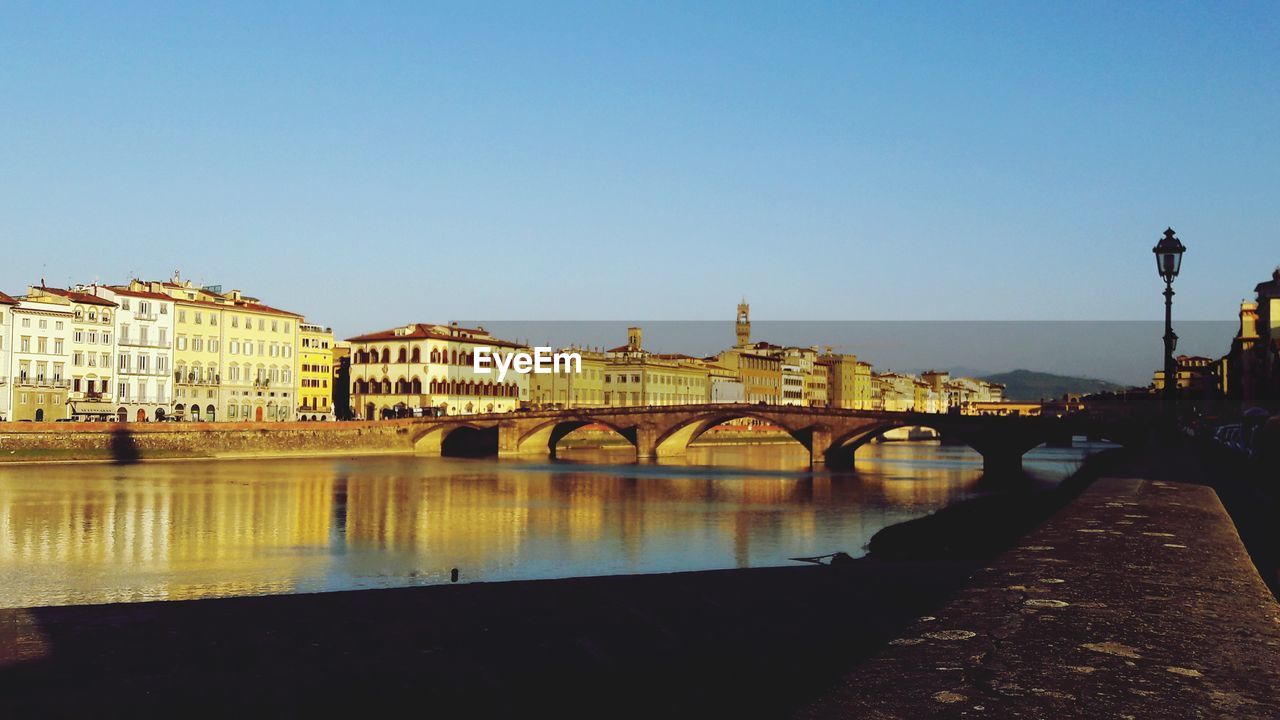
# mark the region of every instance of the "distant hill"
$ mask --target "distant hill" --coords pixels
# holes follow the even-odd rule
[[[1126,386],[1096,379],[1058,375],[1021,369],[1008,372],[988,375],[980,379],[1005,385],[1005,399],[1017,401],[1034,401],[1057,398],[1065,394],[1084,394],[1125,390]]]

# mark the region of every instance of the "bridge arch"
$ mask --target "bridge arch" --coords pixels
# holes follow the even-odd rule
[[[807,433],[809,427],[801,428],[793,427],[793,423],[783,422],[775,416],[746,408],[728,407],[723,410],[713,411],[678,421],[658,434],[654,444],[653,453],[655,457],[668,457],[681,455],[685,453],[689,444],[695,441],[712,428],[735,420],[748,419],[758,420],[779,428],[807,449],[811,449]]]
[[[424,431],[413,439],[413,448],[416,453],[435,455],[454,455],[467,456],[497,454],[498,450],[497,423],[487,424],[468,422],[445,422],[426,425]]]
[[[527,455],[548,455],[555,457],[559,442],[571,433],[584,427],[596,425],[608,428],[622,438],[634,444],[634,434],[605,421],[583,414],[550,419],[521,434],[517,442],[516,454]]]

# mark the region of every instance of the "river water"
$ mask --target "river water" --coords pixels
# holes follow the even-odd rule
[[[636,465],[629,450],[572,450],[556,461],[480,460],[389,455],[342,458],[182,461],[119,465],[0,466],[0,608],[398,587],[449,582],[451,568],[457,568],[463,582],[788,565],[792,558],[842,550],[858,557],[875,531],[983,492],[980,457],[966,448],[914,443],[871,444],[859,451],[857,473],[808,472],[805,452],[794,444],[693,447],[685,458]],[[1033,482],[1050,485],[1069,475],[1086,455],[1103,447],[1078,443],[1074,449],[1036,449],[1023,462]]]

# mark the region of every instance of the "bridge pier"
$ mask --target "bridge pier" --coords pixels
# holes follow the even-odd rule
[[[520,429],[515,422],[503,420],[498,423],[498,457],[515,457],[522,455],[520,444],[521,434]]]
[[[810,467],[813,468],[821,466],[825,466],[832,441],[832,432],[827,426],[815,426],[809,434],[807,445],[810,453]]]
[[[650,460],[658,457],[658,445],[659,431],[651,425],[642,424],[629,429],[626,434],[636,447],[636,454],[637,460]]]

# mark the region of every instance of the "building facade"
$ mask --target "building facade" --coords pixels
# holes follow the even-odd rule
[[[334,341],[332,329],[302,322],[299,326],[300,346],[297,356],[299,361],[298,369],[299,391],[298,418],[304,420],[334,420],[335,416],[333,401]]]
[[[11,382],[11,356],[13,347],[12,318],[12,310],[18,304],[17,300],[0,291],[0,423],[9,420],[12,412]]]
[[[55,295],[42,295],[36,298],[21,298],[11,309],[13,348],[10,357],[11,387],[11,408],[9,419],[16,421],[46,422],[67,419],[69,415],[67,402],[69,389],[68,368],[72,313],[70,300]]]
[[[495,338],[483,328],[464,328],[453,322],[447,325],[416,323],[351,338],[350,393],[353,415],[363,419],[380,419],[426,414],[458,415],[511,412],[530,399],[528,374],[510,372],[500,381],[496,372],[475,373],[473,359],[477,348],[488,347],[497,355],[508,355],[524,348],[520,344]]]
[[[117,420],[138,421],[165,421],[174,417],[175,388],[178,380],[173,358],[174,301],[167,295],[151,288],[132,288],[117,286],[95,286],[84,289],[116,305],[115,341],[116,351],[113,356],[117,375],[112,402]]]
[[[28,298],[55,296],[69,301],[72,311],[69,365],[68,418],[84,421],[118,419],[114,402],[115,389],[113,380],[117,337],[116,324],[117,308],[115,302],[81,290],[40,287],[30,287]]]
[[[628,344],[607,350],[605,354],[607,362],[604,379],[604,404],[611,407],[690,404],[708,403],[710,396],[710,383],[708,366],[705,362],[682,354],[658,354],[649,352],[643,348],[641,327],[628,328]]]
[[[171,281],[158,283],[133,282],[128,289],[155,289],[174,300],[174,369],[176,382],[173,411],[178,418],[193,421],[281,422],[295,420],[298,400],[298,355],[302,315],[266,305],[236,289],[225,293],[217,286],[197,286],[175,274]]]
[[[536,409],[602,407],[605,403],[605,378],[608,360],[603,352],[572,347],[563,349],[562,352],[577,353],[581,359],[580,373],[563,369],[547,374],[533,374],[529,376],[530,391],[529,406]]]

